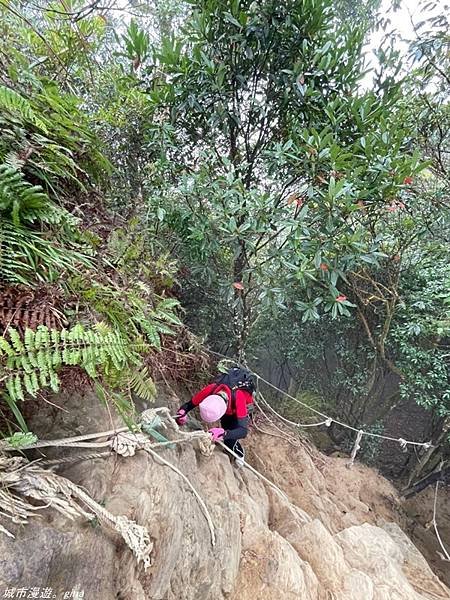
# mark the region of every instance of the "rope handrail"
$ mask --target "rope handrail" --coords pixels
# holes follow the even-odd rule
[[[211,516],[205,503],[188,478],[174,465],[159,455],[153,448],[172,447],[176,444],[195,441],[203,454],[211,455],[213,444],[209,434],[204,431],[181,432],[166,406],[154,409],[148,409],[140,415],[141,426],[154,424],[165,428],[171,424],[179,438],[156,443],[147,439],[147,432],[132,431],[129,427],[122,427],[104,431],[55,440],[42,440],[21,448],[20,450],[49,447],[70,448],[100,448],[108,446],[109,451],[75,457],[73,456],[34,462],[39,463],[36,468],[56,466],[82,460],[105,458],[114,454],[126,457],[134,456],[136,450],[145,451],[156,460],[169,467],[185,481],[196,498],[206,519],[210,532],[212,547],[216,542],[215,530]],[[153,546],[146,528],[138,525],[124,516],[115,516],[99,505],[82,490],[70,481],[50,471],[43,470],[44,477],[53,477],[56,481],[60,481],[100,518],[109,523],[120,533],[139,561],[143,560],[145,570],[150,564],[150,556]],[[0,451],[9,452],[19,450],[7,443],[0,445]],[[110,437],[107,441],[97,442],[85,442],[98,438]],[[50,506],[60,500],[51,498]],[[17,459],[8,457],[4,460],[12,462]],[[34,463],[26,463],[23,468],[27,468]],[[0,528],[8,535],[13,535],[5,529]],[[86,513],[81,513],[86,517],[93,518]],[[165,417],[169,423],[163,422]]]
[[[317,426],[325,424],[328,422],[333,422],[340,426],[356,432],[358,434],[361,430],[363,435],[383,439],[399,443],[402,446],[408,445],[421,446],[427,449],[434,446],[429,442],[419,442],[407,440],[401,437],[397,438],[363,430],[352,426],[339,420],[329,416],[299,400],[287,392],[282,390],[256,373],[252,371],[257,378],[282,394],[327,420],[322,423],[314,424],[310,426]],[[305,425],[297,425],[302,427]]]
[[[326,426],[330,426],[332,422],[332,418],[326,418],[328,419],[315,423],[306,424],[304,423],[297,423],[286,418],[279,414],[265,399],[259,391],[259,396],[264,405],[274,414],[281,420],[293,426],[302,428],[305,427],[316,427],[324,425]]]
[[[234,451],[221,441],[218,441],[217,444],[219,445],[227,452],[236,459],[246,468],[252,472],[257,478],[262,480],[282,498],[286,503],[287,508],[291,513],[295,519],[301,521],[304,525],[305,519],[299,516],[301,515],[295,511],[293,507],[297,507],[289,498],[286,493],[277,486],[269,479],[263,475],[240,456],[234,452]]]
[[[196,439],[199,443],[203,438],[208,437],[208,444],[213,446],[207,433],[203,431],[197,431],[186,433],[180,438],[157,443],[142,440],[136,433],[126,428],[117,428],[112,430],[82,435],[58,440],[42,441],[28,446],[28,448],[49,446],[70,447],[80,447],[82,440],[99,438],[113,434],[114,438],[106,443],[111,445],[110,451],[93,454],[38,461],[41,466],[54,466],[79,460],[86,460],[111,456],[116,452],[125,456],[133,456],[134,452],[130,453],[124,452],[115,446],[113,441],[120,436],[134,445],[136,449],[143,450],[152,455],[154,459],[168,466],[185,480],[198,501],[206,519],[210,531],[212,547],[216,542],[214,526],[211,516],[205,503],[186,476],[174,465],[155,452],[155,448],[168,446],[182,443]],[[148,542],[146,530],[124,517],[116,517],[108,513],[108,519],[122,535],[139,560],[144,560],[145,568],[149,563],[148,555],[151,551],[152,547]],[[248,469],[272,488],[287,503],[287,507],[296,519],[300,519],[300,514],[295,511],[286,493],[244,460],[222,442],[218,440],[217,444],[221,446],[224,450],[237,459]],[[439,545],[443,552],[438,554],[444,562],[450,561],[450,556],[441,539],[436,520],[439,480],[436,484],[432,522]],[[358,433],[352,454],[350,467],[353,463],[364,431],[356,429]],[[74,484],[68,482],[80,498],[86,504],[91,507],[97,504],[91,499],[82,497]],[[261,399],[271,410],[275,415],[290,424],[302,427],[302,424],[297,424],[281,417],[260,394]],[[331,418],[327,417],[326,421],[309,425],[314,426],[327,425]],[[156,409],[156,411],[164,410],[169,415],[168,409]],[[11,446],[2,450],[14,450]],[[169,421],[174,422],[172,417],[168,415]],[[181,433],[176,425],[176,432]],[[106,444],[102,441],[98,446]]]
[[[282,395],[294,401],[308,410],[323,418],[325,420],[318,423],[308,424],[302,424],[287,420],[278,413],[269,405],[270,410],[282,420],[296,427],[312,427],[325,425],[329,426],[334,423],[344,428],[354,431],[357,435],[373,437],[399,443],[403,449],[408,445],[422,447],[426,449],[434,447],[431,442],[419,442],[407,440],[401,437],[397,438],[364,430],[350,425],[332,417],[316,409],[301,401],[264,378],[251,368],[252,372],[256,378],[277,391]],[[224,359],[231,360],[230,357],[209,349],[206,350],[211,354],[215,355]]]

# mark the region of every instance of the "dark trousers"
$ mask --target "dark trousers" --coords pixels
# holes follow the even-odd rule
[[[236,417],[232,415],[224,415],[221,419],[220,423],[222,428],[226,430],[232,430],[238,427],[238,422]],[[230,439],[223,442],[227,447],[238,455],[244,457],[244,451],[242,446],[238,440],[234,439]]]

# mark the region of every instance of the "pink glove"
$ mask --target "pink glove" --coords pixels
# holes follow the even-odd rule
[[[181,408],[177,411],[176,421],[179,426],[181,426],[185,425],[188,419],[188,417],[185,410]]]
[[[211,434],[211,438],[213,442],[216,442],[223,439],[223,438],[225,431],[223,428],[217,427],[216,428],[212,428],[208,430],[208,434],[209,432]]]

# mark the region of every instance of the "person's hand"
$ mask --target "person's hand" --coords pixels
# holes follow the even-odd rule
[[[210,433],[212,441],[215,442],[222,440],[224,435],[225,431],[223,428],[217,427],[216,428],[212,428],[208,430],[208,433]]]
[[[185,425],[188,419],[188,417],[186,411],[183,409],[181,407],[178,411],[175,419],[178,425],[181,426]]]

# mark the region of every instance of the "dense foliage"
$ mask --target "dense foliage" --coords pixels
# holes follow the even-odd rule
[[[427,456],[434,464],[448,453],[447,431],[450,425],[449,373],[450,275],[447,264],[450,118],[448,105],[449,57],[448,23],[434,2],[428,2],[424,14],[436,14],[417,24],[403,61],[389,34],[376,52],[378,61],[370,73],[366,44],[374,31],[389,27],[376,1],[274,0],[175,0],[105,7],[80,0],[29,2],[1,0],[0,151],[0,276],[5,286],[2,313],[2,378],[6,403],[18,417],[17,402],[47,386],[59,389],[58,369],[65,365],[82,367],[104,392],[117,399],[125,387],[149,398],[153,386],[145,366],[167,337],[181,331],[175,295],[186,311],[186,322],[215,349],[258,365],[294,394],[301,393],[353,425],[382,429],[394,408],[414,401],[431,412],[429,434],[438,447]],[[331,429],[334,441],[346,445],[341,432]]]
[[[133,394],[152,399],[155,389],[146,364],[147,357],[161,346],[161,336],[173,335],[181,323],[176,313],[178,301],[166,295],[164,279],[172,275],[170,263],[158,265],[157,258],[139,242],[139,233],[133,224],[123,221],[119,227],[101,205],[113,167],[106,157],[105,142],[96,131],[96,115],[87,109],[91,87],[96,85],[89,63],[105,37],[105,22],[96,15],[80,22],[75,31],[70,20],[57,18],[59,13],[30,12],[21,3],[2,5],[2,23],[3,65],[0,92],[1,115],[0,120],[0,276],[3,286],[1,300],[1,349],[3,397],[6,405],[25,429],[18,403],[27,397],[37,397],[46,387],[58,392],[61,383],[58,371],[65,367],[81,367],[95,384],[102,399],[113,402],[125,417],[131,415]],[[92,79],[87,86],[79,85],[90,72]],[[8,412],[4,412],[5,426],[10,427]],[[77,84],[80,96],[74,94]]]

